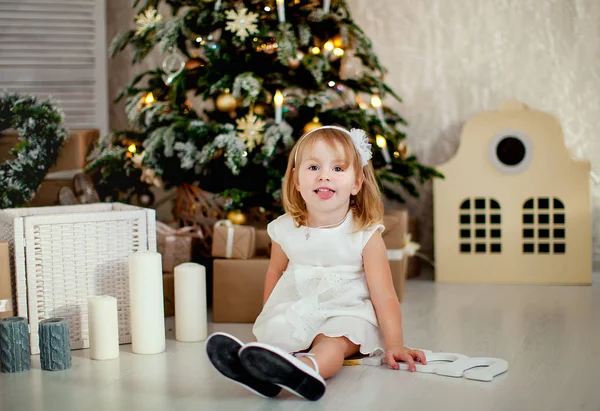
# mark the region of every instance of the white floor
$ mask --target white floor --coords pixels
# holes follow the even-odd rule
[[[172,319],[169,323],[167,350],[164,354],[147,356],[133,355],[129,345],[122,346],[120,359],[102,362],[91,361],[87,350],[73,351],[73,369],[61,372],[41,372],[38,357],[33,357],[32,370],[21,374],[0,374],[0,411],[69,410],[161,410],[340,410],[505,410],[600,410],[600,275],[595,275],[592,287],[443,285],[427,281],[409,280],[403,305],[406,345],[439,351],[464,353],[470,356],[493,356],[506,359],[511,366],[507,373],[488,383],[365,366],[346,367],[328,383],[327,392],[318,403],[310,403],[285,393],[273,400],[262,399],[221,377],[210,365],[204,353],[204,343],[179,343],[173,340]],[[224,330],[245,340],[251,339],[250,324],[210,324],[210,331]]]

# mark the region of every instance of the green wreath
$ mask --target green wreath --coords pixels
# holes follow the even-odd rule
[[[7,129],[15,129],[19,135],[19,142],[11,151],[15,158],[7,161],[0,165],[0,208],[18,207],[26,204],[32,199],[41,183],[51,167],[56,163],[59,152],[68,135],[62,124],[62,113],[48,101],[38,103],[36,96],[12,94],[5,94],[0,97],[0,133]]]

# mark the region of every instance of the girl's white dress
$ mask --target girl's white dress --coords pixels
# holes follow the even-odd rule
[[[334,337],[344,336],[359,346],[361,354],[378,354],[384,352],[382,341],[375,312],[369,294],[363,266],[362,250],[375,231],[384,229],[383,225],[372,226],[354,233],[352,213],[351,210],[342,224],[334,228],[308,228],[304,226],[296,227],[291,216],[286,214],[271,222],[266,229],[274,242],[279,244],[289,259],[288,267],[277,283],[253,327],[253,332],[258,341],[276,346],[290,353],[308,349],[318,334]]]

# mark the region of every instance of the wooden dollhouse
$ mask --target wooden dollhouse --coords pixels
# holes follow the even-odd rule
[[[463,128],[457,153],[450,161],[437,168],[445,175],[445,179],[434,180],[434,239],[436,267],[436,281],[467,283],[556,284],[590,284],[592,268],[591,201],[590,194],[590,164],[586,161],[573,159],[567,151],[559,122],[550,114],[530,109],[515,100],[503,103],[499,110],[482,113],[471,118]]]

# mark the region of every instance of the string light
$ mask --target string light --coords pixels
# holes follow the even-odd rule
[[[128,148],[128,151],[131,153],[135,154],[137,150],[136,146],[135,144],[131,144]]]
[[[375,95],[373,95],[371,99],[371,103],[374,108],[378,108],[382,106],[382,102],[379,96]]]
[[[371,99],[371,103],[372,105],[375,109],[377,116],[381,122],[382,126],[387,127],[383,111],[381,98],[377,95],[373,95]]]
[[[152,104],[155,100],[155,99],[152,92],[149,92],[145,98],[144,101],[146,104]]]

